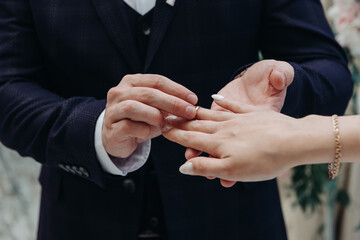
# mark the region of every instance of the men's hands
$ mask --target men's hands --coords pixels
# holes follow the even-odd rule
[[[134,151],[139,143],[159,136],[163,127],[165,127],[165,122],[164,118],[169,114],[181,117],[187,119],[192,119],[196,116],[196,111],[194,106],[198,100],[196,95],[186,88],[181,85],[176,83],[165,77],[159,75],[145,74],[146,75],[138,74],[134,75],[128,75],[123,78],[119,85],[109,90],[107,97],[107,102],[102,131],[102,138],[104,147],[108,154],[115,157],[124,158],[129,157]]]
[[[249,67],[243,75],[235,79],[217,93],[230,100],[237,101],[239,104],[236,110],[237,113],[243,113],[261,110],[273,110],[278,112],[282,109],[286,95],[287,88],[292,82],[294,78],[294,69],[289,63],[281,61],[271,60],[263,60]],[[223,110],[225,109],[220,107],[214,102],[211,109],[214,110]]]

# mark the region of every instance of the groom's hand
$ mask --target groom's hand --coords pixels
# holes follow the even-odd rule
[[[283,106],[286,95],[287,88],[292,82],[294,78],[294,69],[289,63],[281,61],[271,60],[263,60],[249,67],[245,72],[228,84],[217,93],[230,100],[237,101],[238,105],[237,113],[242,113],[251,112],[259,110],[273,110],[280,112]],[[216,110],[224,110],[224,108],[219,107],[214,101],[211,109]]]
[[[146,75],[138,74],[125,76],[117,86],[109,90],[107,97],[107,102],[102,131],[102,138],[104,147],[107,153],[115,157],[126,158],[130,156],[136,148],[139,143],[158,136],[161,134],[161,130],[165,125],[164,115],[170,114],[187,119],[192,119],[196,116],[196,111],[194,106],[197,102],[197,96],[189,90],[165,77],[159,75],[145,74]]]
[[[294,78],[294,69],[289,63],[281,61],[271,60],[263,60],[249,67],[245,72],[221,89],[218,93],[230,100],[236,101],[239,103],[236,110],[232,109],[233,112],[240,113],[245,113],[254,111],[271,109],[280,112],[283,106],[285,100],[287,87],[291,84]],[[222,185],[225,187],[231,187],[236,183],[232,181],[220,180]],[[227,110],[213,102],[211,109],[216,110]]]

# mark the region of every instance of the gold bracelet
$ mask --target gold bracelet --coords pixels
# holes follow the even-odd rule
[[[337,115],[333,115],[332,118],[333,125],[333,129],[335,140],[335,155],[334,162],[328,164],[329,177],[330,179],[334,179],[338,174],[340,166],[341,152],[341,146],[340,137],[339,124],[338,117]]]

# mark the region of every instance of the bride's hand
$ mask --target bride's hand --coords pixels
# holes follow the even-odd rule
[[[182,173],[191,175],[208,176],[213,176],[228,181],[259,181],[273,179],[288,169],[296,165],[296,147],[298,136],[303,129],[298,127],[301,121],[284,115],[271,110],[240,114],[216,111],[199,108],[197,115],[197,120],[191,121],[187,121],[180,119],[168,119],[168,124],[174,128],[163,135],[168,139],[190,148],[210,154],[209,157],[196,156],[188,158],[188,161],[179,169]],[[236,108],[238,104],[234,101],[225,99],[215,102],[220,106],[230,110]]]

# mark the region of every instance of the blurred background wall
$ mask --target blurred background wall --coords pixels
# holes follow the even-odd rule
[[[0,145],[0,240],[36,240],[36,234],[40,195],[40,186],[37,179],[39,174],[40,164],[29,158],[22,158],[15,152],[6,148],[2,145]]]

